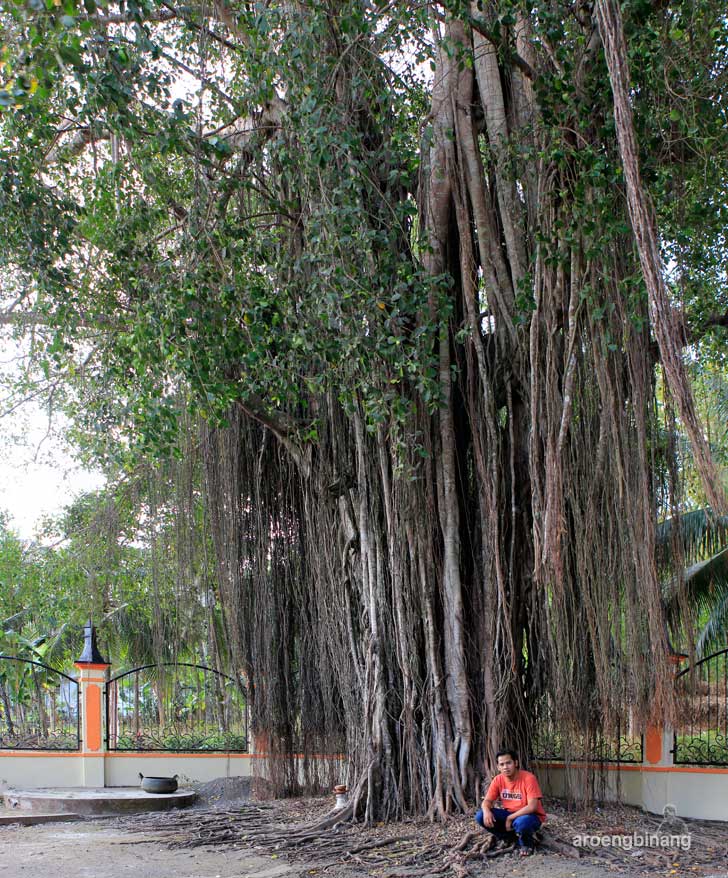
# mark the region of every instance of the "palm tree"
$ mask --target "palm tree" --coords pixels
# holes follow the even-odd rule
[[[696,658],[700,659],[711,652],[728,645],[728,516],[714,516],[708,508],[692,511],[664,521],[657,527],[657,561],[664,580],[663,594],[668,627],[676,643],[688,644],[694,636]]]

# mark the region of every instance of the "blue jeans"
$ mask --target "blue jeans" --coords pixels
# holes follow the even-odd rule
[[[534,814],[521,815],[512,821],[512,831],[506,830],[505,821],[511,812],[501,808],[493,808],[494,827],[486,827],[483,820],[483,812],[481,808],[476,812],[475,819],[479,825],[496,836],[500,840],[514,840],[514,834],[520,847],[534,847],[533,833],[541,827],[541,820]]]

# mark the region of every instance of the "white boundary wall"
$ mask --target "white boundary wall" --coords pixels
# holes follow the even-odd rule
[[[181,781],[203,782],[222,777],[243,777],[252,775],[252,762],[256,757],[250,754],[230,753],[213,754],[108,752],[94,755],[79,753],[55,753],[28,751],[0,751],[0,788],[15,787],[26,789],[100,786],[111,787],[131,787],[139,785],[139,773],[149,776],[166,776],[179,775]],[[99,783],[88,783],[91,778]]]
[[[724,821],[728,822],[728,769],[691,766],[633,765],[592,766],[603,779],[593,791],[597,797],[610,801],[618,801],[641,808],[650,813],[663,815],[666,804],[674,806],[676,815],[680,817]],[[575,790],[587,783],[586,766],[575,764],[566,766],[562,763],[534,763],[533,767],[545,796],[563,797],[567,789]]]

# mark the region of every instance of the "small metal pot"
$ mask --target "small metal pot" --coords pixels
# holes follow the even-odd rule
[[[170,777],[157,777],[145,776],[141,773],[138,774],[141,782],[141,787],[144,791],[149,793],[164,794],[172,793],[176,791],[178,787],[177,775]]]

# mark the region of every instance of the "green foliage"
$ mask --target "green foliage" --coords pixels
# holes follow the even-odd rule
[[[696,654],[700,658],[714,650],[724,648],[728,640],[728,516],[712,516],[709,510],[699,509],[659,523],[656,534],[658,561],[665,576],[664,597],[667,621],[682,647],[694,641]]]
[[[174,450],[182,407],[218,423],[235,401],[263,400],[267,412],[293,411],[300,420],[302,442],[316,436],[316,416],[309,399],[332,391],[347,406],[362,398],[371,424],[404,417],[411,406],[403,384],[414,381],[432,407],[438,404],[434,348],[449,297],[410,258],[418,150],[417,125],[426,100],[413,65],[396,76],[367,47],[373,43],[382,57],[408,44],[425,23],[425,16],[381,20],[353,3],[334,20],[316,4],[296,12],[274,6],[240,12],[236,22],[243,35],[235,54],[198,35],[196,20],[167,30],[142,23],[165,7],[122,7],[134,26],[101,29],[83,16],[84,27],[42,16],[46,35],[66,45],[72,31],[79,41],[79,62],[4,122],[5,200],[0,206],[12,230],[4,255],[36,293],[32,310],[44,312],[55,331],[46,335],[45,369],[53,375],[84,354],[90,334],[95,348],[84,364],[82,397],[68,404],[77,421],[123,431],[145,453]],[[39,174],[62,114],[70,114],[94,145],[93,167],[81,162],[69,143],[59,143],[49,172],[56,180],[74,175],[66,200],[55,207]],[[279,69],[286,69],[287,128],[273,137],[242,133],[234,127],[242,116],[256,120],[273,95]],[[171,101],[172,89],[202,67],[197,94]],[[18,33],[27,35],[37,23],[31,14],[18,18]],[[32,155],[17,147],[31,135],[38,144]],[[320,50],[334,41],[345,51],[342,57]],[[346,83],[343,100],[331,100],[338,80]],[[124,145],[117,161],[109,146],[109,137]],[[109,327],[113,336],[102,340],[93,329]],[[38,54],[23,57],[25,66],[41,63]],[[233,67],[233,79],[225,83],[223,64]],[[43,252],[43,265],[25,254]],[[37,180],[36,191],[20,182]]]
[[[101,650],[117,670],[157,661],[206,660],[214,649],[221,667],[228,671],[226,644],[208,629],[216,624],[213,572],[206,567],[206,533],[199,495],[191,485],[191,508],[181,508],[181,499],[174,494],[175,482],[180,476],[172,462],[165,480],[142,470],[95,494],[84,495],[72,504],[58,522],[48,522],[46,538],[55,541],[52,547],[24,543],[4,526],[0,532],[0,652],[35,659],[62,669],[69,667],[81,651],[83,626],[90,617],[98,629]],[[181,530],[181,523],[187,520],[189,531]]]
[[[68,404],[80,430],[102,455],[103,435],[123,433],[144,453],[173,452],[184,407],[219,424],[235,401],[262,403],[269,417],[286,410],[298,418],[303,443],[318,435],[312,400],[331,391],[347,406],[363,400],[370,425],[401,421],[412,408],[411,385],[432,408],[439,404],[435,355],[440,322],[449,318],[449,287],[423,275],[413,256],[419,120],[428,110],[417,66],[427,59],[425,15],[404,5],[383,15],[346,3],[334,19],[318,5],[237,9],[235,50],[204,34],[198,14],[158,27],[153,20],[169,10],[152,3],[100,8],[103,14],[127,17],[127,25],[103,26],[70,1],[64,6],[20,5],[12,9],[5,63],[27,82],[47,63],[53,75],[43,87],[27,93],[3,127],[0,204],[7,228],[1,259],[21,273],[53,331],[42,334],[46,375],[64,374],[83,388]],[[677,266],[676,283],[690,325],[704,327],[724,296],[725,128],[717,95],[725,61],[725,20],[716,3],[700,9],[680,3],[666,17],[638,3],[626,7],[641,158],[663,229],[666,261]],[[533,20],[533,45],[550,51],[558,62],[534,80],[543,129],[538,148],[524,131],[511,144],[514,176],[533,157],[561,169],[570,209],[554,226],[560,242],[538,240],[556,264],[577,240],[588,260],[618,246],[626,231],[620,177],[606,69],[597,55],[577,93],[575,73],[585,48],[582,23],[561,8],[542,4]],[[70,118],[93,144],[93,163],[79,161],[68,136],[57,139],[61,118]],[[264,124],[255,132],[285,82],[286,126],[269,137]],[[502,3],[491,25],[505,50],[520,4]],[[610,306],[599,289],[585,284],[580,295],[592,321],[604,321]],[[644,287],[635,275],[627,292],[633,324],[641,330],[645,319]],[[528,319],[533,297],[525,288],[519,295],[521,321]],[[80,375],[68,366],[86,356],[89,335],[94,348]],[[616,352],[627,340],[607,334],[606,343]],[[670,89],[664,89],[664,59],[668,56]],[[454,14],[469,14],[463,5],[448,4]],[[397,53],[397,74],[384,60]],[[63,185],[49,188],[39,171]],[[714,173],[703,173],[709,156]]]
[[[69,645],[80,632],[85,578],[77,566],[61,553],[36,545],[26,545],[3,522],[0,528],[0,642],[0,652],[27,658],[56,666],[69,665]]]
[[[248,740],[244,735],[232,733],[223,733],[215,735],[206,735],[190,733],[170,733],[159,735],[153,737],[129,735],[120,735],[116,741],[115,749],[122,751],[157,751],[161,750],[187,752],[193,751],[200,752],[248,752]]]

